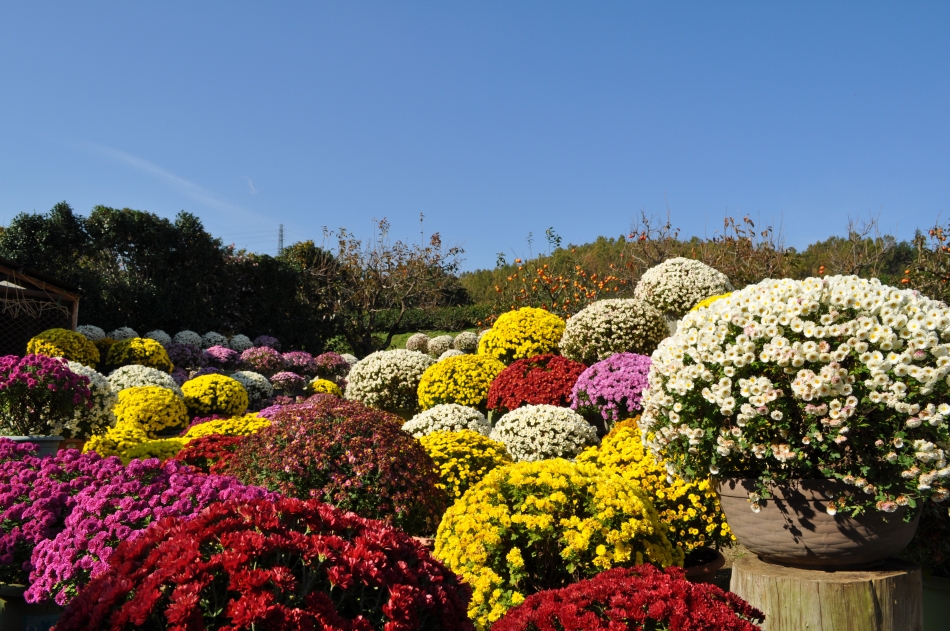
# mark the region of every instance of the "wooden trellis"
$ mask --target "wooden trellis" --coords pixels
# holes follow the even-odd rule
[[[24,355],[28,340],[40,332],[50,328],[66,328],[74,330],[78,323],[79,294],[77,290],[34,270],[26,268],[6,259],[0,259],[0,355],[15,354]]]

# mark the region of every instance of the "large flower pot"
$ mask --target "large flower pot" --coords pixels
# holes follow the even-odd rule
[[[755,490],[754,481],[747,479],[722,479],[717,482],[720,501],[729,525],[739,542],[766,562],[814,569],[854,569],[871,567],[887,558],[896,556],[911,542],[919,522],[919,515],[909,522],[904,522],[904,508],[892,513],[871,512],[855,518],[843,514],[829,515],[826,510],[830,502],[845,494],[855,492],[855,488],[834,480],[801,480],[771,488],[772,499],[759,500],[760,512],[752,512],[748,494]]]
[[[725,558],[719,551],[711,548],[703,547],[693,551],[686,556],[686,562],[684,568],[684,574],[687,580],[696,583],[714,583],[718,570],[725,565]]]
[[[35,456],[41,457],[54,456],[59,450],[59,446],[63,439],[61,436],[7,436],[8,439],[21,443],[33,443],[39,446]]]
[[[950,623],[950,578],[933,577],[925,574],[923,578],[923,609],[924,631],[944,631]]]
[[[49,631],[58,621],[64,609],[54,604],[31,604],[26,602],[23,597],[26,586],[0,585],[0,628],[4,631]]]

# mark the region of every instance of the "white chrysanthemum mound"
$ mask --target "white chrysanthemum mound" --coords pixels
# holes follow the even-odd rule
[[[596,429],[571,409],[547,405],[528,405],[507,413],[502,417],[491,432],[490,438],[505,444],[510,455],[517,461],[534,461],[555,458],[573,459],[585,448],[599,443]]]
[[[589,365],[607,358],[616,353],[630,352],[649,356],[669,333],[665,319],[661,313],[649,305],[635,299],[608,299],[596,301],[568,319],[560,344],[560,351],[566,357]]]
[[[459,350],[452,349],[447,350],[438,357],[438,361],[441,361],[451,357],[465,355],[465,353]]]
[[[947,456],[939,446],[949,440],[947,421],[950,416],[950,310],[942,303],[871,280],[841,276],[823,278],[767,280],[734,293],[684,317],[677,333],[662,343],[653,357],[640,425],[649,448],[675,467],[677,473],[714,471],[724,475],[760,472],[775,479],[835,477],[860,489],[832,510],[861,507],[891,512],[911,501],[949,498]]]
[[[354,355],[348,353],[344,353],[340,355],[351,367],[358,363],[358,358]]]
[[[190,330],[185,330],[175,334],[173,339],[175,343],[182,344],[186,344],[198,347],[202,347],[202,336],[195,332]]]
[[[479,335],[473,332],[465,331],[456,336],[453,342],[453,347],[457,350],[467,353],[475,353],[478,347]]]
[[[448,404],[440,404],[416,415],[404,424],[402,430],[418,438],[430,434],[436,431],[460,431],[466,429],[488,436],[491,431],[491,426],[484,415],[477,409],[457,404],[452,403]]]
[[[137,332],[129,327],[121,327],[111,331],[108,335],[108,337],[114,340],[119,341],[127,340],[139,337]]]
[[[202,336],[201,346],[206,349],[215,346],[222,346],[227,347],[228,341],[227,337],[216,332],[211,331],[206,333]]]
[[[430,356],[435,357],[439,357],[448,350],[452,349],[454,338],[449,335],[442,335],[429,340],[427,346],[427,351]]]
[[[101,434],[115,425],[116,421],[113,411],[114,406],[117,402],[117,394],[113,387],[106,377],[94,370],[80,363],[69,361],[68,366],[73,373],[89,378],[89,385],[92,395],[92,408],[81,406],[76,412],[74,417],[62,429],[62,434],[71,438],[87,438],[95,434]]]
[[[161,330],[154,330],[146,333],[145,337],[156,341],[164,347],[172,343],[172,338],[165,332]]]
[[[84,336],[89,340],[95,342],[104,339],[106,336],[106,332],[99,327],[92,325],[81,325],[77,327],[76,331]]]
[[[733,287],[725,274],[697,260],[677,256],[647,270],[643,275],[635,288],[634,297],[651,305],[666,316],[677,320],[704,299],[731,291]]]
[[[426,353],[429,341],[429,337],[423,333],[416,333],[408,338],[405,345],[406,350],[416,351]]]
[[[228,342],[228,348],[238,352],[242,352],[253,347],[253,342],[248,336],[241,334],[237,334],[230,338]]]
[[[417,389],[422,376],[426,369],[434,363],[433,359],[420,352],[401,349],[374,352],[356,364],[348,374],[345,395],[347,399],[356,400],[373,407],[390,411],[415,411],[418,407]]]
[[[237,371],[230,376],[244,386],[251,400],[259,400],[269,398],[273,395],[273,386],[265,376],[253,371]]]
[[[116,392],[133,387],[158,386],[171,390],[180,396],[184,396],[181,389],[169,374],[154,368],[138,365],[127,365],[114,370],[109,374],[108,379],[113,388]]]

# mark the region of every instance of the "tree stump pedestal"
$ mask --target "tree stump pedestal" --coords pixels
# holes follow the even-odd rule
[[[788,567],[766,563],[751,555],[735,560],[729,589],[766,615],[763,631],[922,631],[922,574],[918,565],[892,558],[872,570],[846,571],[829,571]]]

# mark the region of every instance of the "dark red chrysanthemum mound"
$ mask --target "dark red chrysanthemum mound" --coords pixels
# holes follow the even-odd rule
[[[728,593],[713,585],[692,583],[684,579],[682,568],[670,567],[664,571],[647,564],[631,568],[615,568],[560,589],[542,591],[529,597],[492,626],[492,631],[539,631],[553,629],[568,631],[614,631],[620,629],[662,629],[672,631],[754,631],[760,629],[754,622],[763,622],[763,614],[732,593]]]
[[[421,444],[401,429],[403,421],[394,415],[351,401],[328,395],[311,398],[307,403],[283,406],[271,416],[272,425],[247,438],[236,450],[223,472],[235,476],[248,484],[262,486],[288,496],[303,498],[312,497],[368,518],[382,520],[413,535],[433,535],[448,504],[447,494],[438,488],[439,479],[433,462]]]
[[[537,405],[544,404],[565,407],[569,406],[571,391],[579,376],[588,366],[561,356],[548,354],[518,360],[503,370],[493,381],[488,394],[488,408],[500,413],[510,411],[525,405]]]
[[[191,439],[185,446],[173,459],[192,466],[204,473],[217,474],[223,470],[239,445],[246,440],[247,436],[228,436],[213,434]]]
[[[465,611],[471,596],[468,587],[413,539],[383,523],[344,513],[318,501],[281,498],[275,503],[263,500],[214,503],[190,521],[167,517],[154,524],[139,539],[121,544],[112,555],[107,572],[92,580],[68,606],[56,628],[60,631],[99,629],[114,631],[181,629],[283,630],[332,629],[343,631],[386,631],[443,630],[474,631]]]

